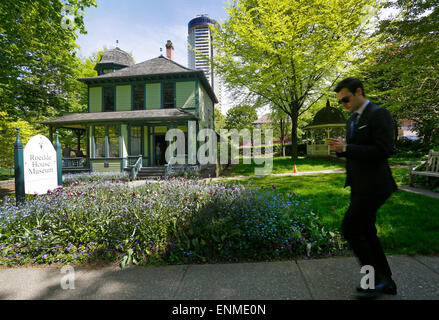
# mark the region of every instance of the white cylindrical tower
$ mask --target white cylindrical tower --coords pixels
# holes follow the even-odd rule
[[[204,71],[207,79],[212,87],[219,102],[216,106],[221,111],[222,91],[222,81],[220,76],[216,74],[208,60],[214,57],[215,53],[212,46],[212,37],[208,24],[218,24],[215,20],[208,17],[208,15],[202,14],[191,20],[188,25],[188,67],[191,69],[200,70]],[[199,51],[197,53],[193,50]]]

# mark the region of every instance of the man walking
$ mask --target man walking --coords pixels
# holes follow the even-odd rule
[[[341,232],[353,250],[362,266],[369,265],[373,267],[375,272],[375,285],[373,289],[357,286],[357,298],[374,298],[381,294],[397,294],[396,283],[391,279],[392,274],[380,242],[375,225],[377,211],[397,188],[387,160],[393,152],[394,138],[394,128],[391,116],[387,109],[379,107],[366,99],[363,86],[360,80],[355,78],[346,78],[336,86],[335,90],[339,103],[353,115],[347,120],[346,133],[346,140],[338,139],[328,139],[327,143],[332,151],[336,152],[338,157],[346,157],[346,180],[345,187],[350,186],[351,190],[350,205],[344,217]]]

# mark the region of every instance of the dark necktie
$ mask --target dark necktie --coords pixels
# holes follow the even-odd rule
[[[355,113],[353,114],[350,128],[350,138],[352,138],[354,130],[355,130],[355,126],[356,126],[357,119],[359,115],[357,112],[353,112]]]

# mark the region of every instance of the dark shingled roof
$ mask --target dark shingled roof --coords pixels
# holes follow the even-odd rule
[[[191,69],[185,67],[162,55],[160,56],[110,73],[109,73],[93,77],[81,78],[77,80],[87,83],[96,83],[114,80],[124,78],[124,80],[128,80],[128,78],[137,78],[137,80],[144,77],[185,74],[189,76],[193,76],[199,78],[203,84],[207,92],[214,102],[215,103],[219,103],[212,88],[208,82],[203,71]]]
[[[130,66],[134,65],[134,61],[132,57],[126,52],[117,47],[115,49],[109,50],[105,52],[104,53],[97,65],[102,64],[109,64],[111,63],[120,65],[125,66]]]
[[[148,120],[194,120],[198,119],[194,115],[179,108],[175,108],[171,109],[160,109],[144,110],[128,111],[106,112],[82,113],[76,113],[49,120],[42,122],[45,124],[60,125],[81,123],[104,122],[119,122],[123,121]]]
[[[158,57],[121,69],[114,72],[94,77],[84,78],[78,79],[82,81],[93,80],[114,78],[127,77],[150,75],[155,75],[173,73],[185,73],[198,72],[198,70],[189,69],[163,56]]]
[[[330,107],[329,102],[328,100],[326,105],[327,106],[317,112],[315,116],[311,125],[332,124],[336,124],[343,123],[343,125],[346,121],[344,116],[342,112],[336,108]]]

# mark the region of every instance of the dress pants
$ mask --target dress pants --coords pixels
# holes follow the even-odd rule
[[[351,203],[344,217],[341,230],[344,237],[353,250],[359,261],[362,266],[369,265],[373,266],[375,270],[375,277],[377,283],[385,276],[390,278],[392,274],[382,247],[379,239],[377,236],[377,231],[375,226],[376,220],[376,212],[385,202],[389,198],[391,194],[351,194]]]

